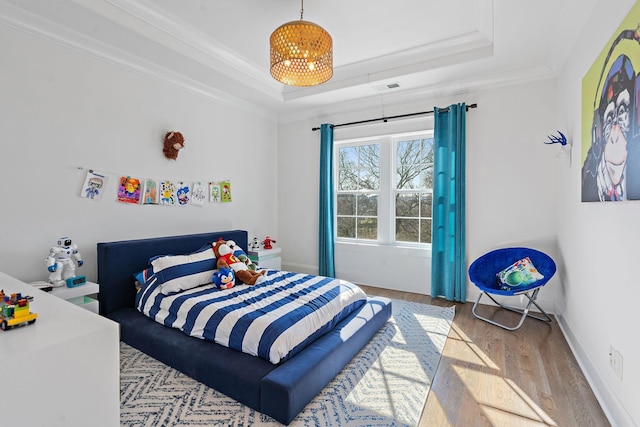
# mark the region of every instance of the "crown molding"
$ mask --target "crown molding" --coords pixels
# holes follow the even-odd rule
[[[189,75],[179,69],[145,59],[127,52],[126,47],[116,47],[88,36],[74,29],[22,8],[19,0],[0,0],[0,23],[108,63],[143,74],[214,100],[280,123],[324,116],[329,112],[354,111],[374,105],[399,103],[519,83],[554,76],[547,68],[483,75],[481,70],[457,76],[449,75],[446,67],[457,64],[469,63],[493,56],[493,17],[491,0],[477,0],[478,18],[476,30],[367,60],[336,67],[333,79],[322,85],[306,88],[287,87],[276,82],[260,67],[231,51],[222,43],[165,11],[149,0],[66,0],[75,7],[80,7],[120,27],[133,32],[174,54],[193,60],[196,67],[189,69]],[[376,85],[400,79],[401,88],[386,92],[375,90]]]
[[[472,78],[464,80],[457,80],[453,83],[437,83],[427,86],[389,92],[383,96],[379,94],[357,99],[334,103],[327,107],[323,106],[317,107],[302,108],[290,113],[283,113],[278,116],[278,124],[285,124],[305,120],[321,120],[338,115],[351,115],[365,110],[382,108],[389,111],[393,110],[404,111],[403,106],[417,104],[424,105],[425,101],[494,89],[528,83],[541,80],[553,79],[557,77],[553,70],[548,66],[541,66],[507,72],[482,75],[476,75]]]
[[[222,43],[202,32],[148,0],[72,0],[73,2],[90,9],[111,20],[167,48],[193,59],[210,68],[231,76],[254,89],[258,90],[275,99],[282,99],[282,85],[265,75],[263,68],[230,50]],[[106,3],[112,7],[105,7]]]
[[[168,83],[221,103],[241,109],[269,120],[276,120],[277,115],[267,109],[232,95],[217,88],[136,56],[107,44],[86,36],[83,34],[27,11],[5,1],[0,0],[0,24],[4,25],[69,49],[81,54],[128,70],[147,75],[158,80]]]
[[[486,57],[492,54],[491,33],[485,29],[492,26],[492,17],[483,12],[479,14],[477,30],[367,60],[335,67],[333,79],[322,85],[304,88],[288,87],[277,82],[260,66],[230,50],[221,42],[183,21],[178,17],[161,8],[151,0],[66,0],[76,6],[88,10],[118,26],[125,28],[162,47],[192,60],[252,90],[260,92],[274,102],[294,100],[349,87],[365,79],[370,82]],[[86,51],[95,48],[93,43],[85,36],[75,32],[74,37],[81,38]],[[135,59],[121,50],[120,63],[135,63]],[[72,45],[79,45],[78,41],[63,36],[58,38]],[[490,0],[479,0],[479,4],[489,2],[489,6],[477,6],[482,11],[490,10]],[[50,39],[55,38],[53,30],[46,32]],[[110,56],[113,62],[117,53],[113,48]],[[65,31],[60,25],[55,30]],[[149,68],[151,64],[147,63],[144,67]],[[55,26],[52,21],[48,27]]]

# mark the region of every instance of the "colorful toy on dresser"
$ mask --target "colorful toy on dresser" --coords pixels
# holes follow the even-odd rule
[[[30,302],[34,298],[30,296],[25,296],[23,297],[21,293],[15,293],[8,296],[5,295],[4,290],[0,290],[0,306],[1,310],[0,315],[0,328],[3,330],[8,330],[15,326],[26,323],[30,325],[36,321],[37,313],[30,312]]]

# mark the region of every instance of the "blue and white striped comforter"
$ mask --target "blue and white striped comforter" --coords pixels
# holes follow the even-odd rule
[[[141,291],[137,298],[137,307],[139,311],[160,323],[181,330],[191,336],[212,341],[237,350],[266,359],[275,364],[282,362],[297,353],[314,340],[330,330],[352,311],[365,303],[367,297],[358,286],[343,280],[276,270],[268,270],[265,280],[256,286],[238,285],[231,289],[221,290],[211,284],[163,296],[159,286],[149,285]]]

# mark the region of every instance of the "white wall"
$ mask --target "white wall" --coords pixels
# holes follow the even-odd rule
[[[48,274],[44,260],[59,237],[69,235],[78,245],[86,263],[78,272],[96,280],[96,242],[237,228],[248,230],[251,236],[277,235],[277,190],[275,186],[277,165],[277,130],[275,116],[197,94],[162,80],[90,57],[53,43],[0,25],[0,50],[2,56],[0,117],[3,135],[0,169],[3,191],[0,213],[0,270],[25,281],[46,280]],[[188,181],[231,179],[233,203],[177,207],[125,205],[115,202],[117,180],[120,175]],[[87,168],[108,173],[109,183],[100,203],[79,197]],[[164,132],[176,129],[184,134],[186,143],[176,162],[165,159],[161,151]]]
[[[559,162],[555,159],[558,149],[543,144],[548,135],[556,131],[555,84],[554,80],[545,80],[442,99],[427,99],[419,105],[401,104],[386,107],[385,116],[429,110],[434,106],[444,107],[456,102],[478,103],[478,108],[469,110],[467,117],[467,263],[491,249],[512,245],[524,245],[539,248],[554,257],[557,253],[556,230],[556,190]],[[280,124],[279,128],[280,164],[292,165],[279,171],[280,205],[279,225],[281,244],[286,252],[283,261],[287,268],[317,272],[317,205],[319,134],[310,129],[324,122],[341,123],[378,117],[382,115],[378,107],[356,113],[328,115],[322,118]],[[388,247],[358,247],[336,244],[336,273],[339,277],[370,285],[425,294],[430,293],[430,252],[404,249],[394,251]],[[352,138],[369,134],[416,130],[433,118],[429,117],[402,122],[392,122],[360,127],[335,129],[335,140]],[[554,312],[561,287],[554,278],[539,296],[543,306]],[[476,287],[468,285],[468,300],[477,298]]]
[[[280,169],[279,174],[280,203],[279,210],[280,243],[286,253],[283,257],[284,268],[299,271],[318,274],[318,217],[319,133],[310,130],[328,119],[323,118],[311,121],[299,121],[279,126],[280,162],[287,161],[290,167]],[[384,287],[391,283],[399,290],[422,293],[426,293],[424,277],[416,274],[403,274],[404,271],[413,271],[415,264],[429,267],[427,251],[406,247],[398,249],[387,246],[369,245],[354,245],[337,243],[335,248],[336,268],[336,275],[344,279],[375,286]],[[412,131],[424,129],[424,122],[431,118],[398,123],[389,123],[385,125],[372,125],[346,129],[335,129],[334,140],[355,138],[383,133]],[[342,122],[346,116],[335,116],[335,123]],[[371,111],[374,116],[367,117],[378,117],[377,112]]]
[[[559,126],[567,131],[574,141],[571,167],[562,169],[557,183],[559,211],[559,251],[565,265],[563,276],[564,307],[561,323],[570,344],[613,424],[617,426],[640,426],[640,408],[637,403],[640,395],[640,347],[637,342],[635,328],[638,323],[636,312],[640,298],[640,288],[637,278],[640,202],[636,201],[616,203],[581,203],[581,162],[580,145],[582,140],[581,127],[581,80],[635,2],[630,0],[600,0],[591,18],[559,79],[558,89]],[[623,380],[618,379],[609,365],[609,348],[611,344],[623,354]]]

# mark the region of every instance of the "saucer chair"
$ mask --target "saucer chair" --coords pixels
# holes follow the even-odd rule
[[[551,322],[551,317],[535,302],[541,288],[552,278],[556,271],[556,265],[552,258],[546,254],[535,249],[520,247],[496,249],[483,255],[474,261],[470,266],[468,271],[470,279],[481,291],[473,307],[472,312],[475,317],[508,330],[515,330],[521,327],[526,317],[530,317],[546,322]],[[530,284],[521,284],[513,283],[509,286],[501,283],[497,275],[511,265],[527,256],[535,268],[543,277]],[[518,313],[522,315],[517,325],[512,327],[481,316],[476,312],[481,299],[485,295],[501,308]],[[499,303],[492,295],[501,296],[517,296],[524,295],[530,300],[524,309],[512,308]],[[533,315],[528,312],[533,304],[544,317]]]

